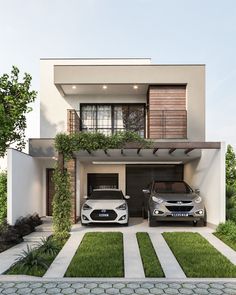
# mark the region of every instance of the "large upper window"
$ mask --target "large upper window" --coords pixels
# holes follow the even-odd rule
[[[145,131],[145,104],[97,104],[99,105],[91,104],[81,104],[80,113],[80,117],[82,122],[81,131],[100,132],[109,135],[115,133],[119,131],[123,131],[128,130],[136,132],[141,136],[144,137]]]

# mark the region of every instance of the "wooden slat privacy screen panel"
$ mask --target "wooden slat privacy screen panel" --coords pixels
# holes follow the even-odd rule
[[[182,139],[187,137],[187,122],[186,99],[186,86],[184,85],[170,86],[167,85],[163,86],[152,86],[149,88],[148,99],[148,130],[149,138],[156,139]]]

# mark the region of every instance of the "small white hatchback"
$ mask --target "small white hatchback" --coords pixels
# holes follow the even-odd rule
[[[130,198],[129,196],[124,196],[121,190],[115,189],[94,189],[89,197],[85,196],[86,202],[82,205],[81,212],[81,225],[87,225],[91,223],[116,223],[128,226],[129,218],[128,209],[128,205],[126,200]]]

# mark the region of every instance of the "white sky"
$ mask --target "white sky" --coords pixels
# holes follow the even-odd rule
[[[34,89],[39,90],[39,58],[44,57],[150,57],[154,63],[206,63],[206,122],[207,140],[223,140],[236,146],[236,94],[235,90],[236,78],[236,0],[164,0],[33,0],[0,0],[0,74],[10,71],[12,64],[17,65],[22,72],[28,71],[32,76]],[[39,100],[34,105],[34,110],[29,116],[27,132],[27,137],[39,137]]]

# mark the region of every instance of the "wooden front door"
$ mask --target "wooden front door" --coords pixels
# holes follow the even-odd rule
[[[47,197],[46,204],[46,215],[48,216],[52,216],[52,212],[53,210],[52,205],[53,197],[55,193],[55,189],[54,184],[52,180],[54,169],[49,168],[47,169],[46,170],[46,199]]]

